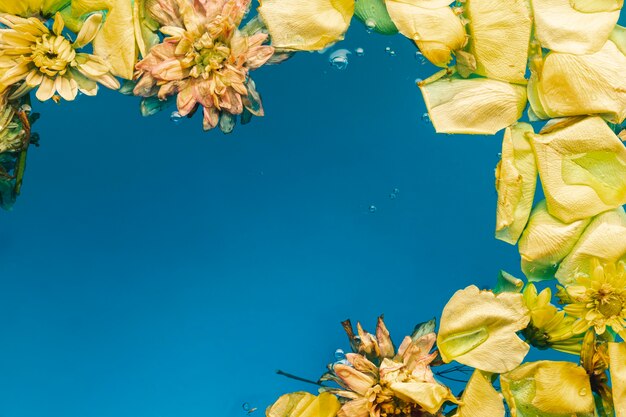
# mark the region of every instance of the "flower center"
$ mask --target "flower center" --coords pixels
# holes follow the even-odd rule
[[[67,67],[74,59],[76,54],[70,42],[65,38],[61,36],[55,36],[44,33],[31,48],[32,50],[32,61],[40,72],[52,77],[58,74],[63,75],[67,71]]]
[[[189,54],[193,61],[193,66],[191,70],[190,75],[195,78],[203,77],[207,79],[211,72],[220,70],[231,53],[230,48],[223,42],[213,40],[208,33],[204,33],[201,37],[194,42]]]
[[[621,298],[613,294],[608,295],[601,295],[597,301],[597,310],[604,316],[608,318],[609,317],[619,316],[623,309],[623,304]]]

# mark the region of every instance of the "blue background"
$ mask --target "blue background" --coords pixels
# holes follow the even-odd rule
[[[259,408],[257,416],[283,392],[315,388],[274,374],[277,368],[316,380],[337,348],[349,348],[339,321],[349,317],[373,331],[377,315],[383,313],[397,342],[417,324],[437,315],[454,291],[471,283],[491,287],[500,268],[519,275],[519,257],[516,248],[493,239],[495,209],[494,170],[500,150],[501,134],[494,137],[437,135],[421,115],[426,112],[414,79],[427,77],[436,69],[415,59],[415,47],[401,36],[389,37],[369,34],[355,21],[345,41],[325,53],[303,53],[281,65],[253,72],[267,114],[227,136],[215,131],[203,134],[199,118],[173,124],[167,111],[147,119],[139,115],[138,100],[103,89],[97,99],[82,97],[72,103],[34,105],[43,116],[34,129],[42,134],[41,148],[31,151],[23,194],[12,212],[0,212],[0,417],[97,417],[246,416],[241,403]],[[327,60],[332,49],[364,47],[364,57],[351,53],[347,70],[335,70]]]

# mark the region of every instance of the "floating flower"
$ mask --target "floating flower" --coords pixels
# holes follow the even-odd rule
[[[177,107],[181,116],[191,115],[199,106],[203,107],[203,126],[206,131],[220,124],[222,131],[230,132],[234,126],[234,116],[246,111],[258,116],[264,115],[260,99],[248,72],[261,66],[271,58],[275,48],[263,44],[267,38],[267,34],[259,33],[247,36],[237,29],[248,8],[251,0],[222,0],[211,2],[204,2],[185,0],[155,0],[149,7],[150,14],[163,26],[160,31],[166,35],[163,42],[153,47],[145,58],[137,64],[139,80],[134,90],[134,94],[146,97],[156,96],[162,100],[177,94]]]
[[[530,312],[531,320],[527,328],[522,331],[526,340],[534,346],[543,349],[552,348],[559,351],[574,354],[579,354],[581,349],[582,335],[577,335],[573,332],[572,327],[576,319],[566,315],[564,310],[558,310],[555,306],[550,303],[552,293],[550,288],[546,288],[538,294],[536,288],[533,284],[529,284],[525,289],[523,295],[524,301]]]
[[[416,329],[413,335],[405,337],[396,354],[389,334],[381,317],[378,322],[376,337],[364,331],[358,323],[357,327],[359,336],[355,336],[349,321],[343,323],[354,350],[360,353],[349,353],[345,356],[349,364],[337,363],[332,366],[330,377],[342,385],[343,389],[329,390],[334,394],[347,400],[338,412],[338,417],[358,417],[370,415],[384,417],[397,415],[426,416],[437,413],[446,401],[456,402],[456,398],[451,393],[449,389],[435,381],[434,377],[429,365],[437,356],[437,352],[431,352],[435,343],[434,322],[430,322]]]
[[[576,278],[573,284],[568,286],[564,290],[566,296],[564,301],[568,304],[563,308],[567,314],[578,319],[573,325],[574,333],[584,333],[592,326],[598,334],[603,334],[608,326],[622,337],[626,336],[626,277],[626,265],[622,262],[615,264],[608,264],[602,265],[596,260],[590,275],[582,275]]]
[[[51,32],[39,19],[32,17],[27,19],[10,15],[0,15],[0,22],[10,28],[0,30],[0,90],[6,89],[16,84],[21,83],[11,95],[11,99],[19,98],[38,86],[36,97],[43,102],[50,99],[57,93],[66,100],[73,100],[80,91],[88,95],[95,95],[98,89],[97,82],[111,89],[119,89],[119,83],[110,72],[110,67],[104,59],[91,54],[78,52],[79,50],[89,44],[97,34],[102,20],[102,14],[93,14],[84,23],[74,42],[62,34],[65,25],[62,15],[57,12]]]

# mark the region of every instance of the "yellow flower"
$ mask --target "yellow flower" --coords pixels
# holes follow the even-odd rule
[[[457,402],[448,388],[436,382],[429,365],[437,357],[437,351],[431,353],[436,337],[432,331],[435,322],[427,323],[417,329],[412,336],[405,337],[396,354],[388,332],[381,317],[378,322],[376,337],[364,331],[358,323],[357,327],[359,336],[355,336],[349,321],[343,323],[354,350],[361,353],[350,353],[345,356],[349,364],[339,363],[333,364],[331,374],[324,377],[337,381],[343,388],[328,391],[347,400],[339,410],[338,417],[381,416],[410,415],[415,417],[426,416],[437,413],[446,401]]]
[[[552,348],[559,351],[574,354],[580,354],[582,339],[583,336],[574,334],[572,327],[576,319],[566,315],[563,310],[558,310],[555,306],[550,303],[551,297],[551,288],[546,288],[538,294],[536,288],[533,284],[528,284],[523,294],[525,304],[530,311],[531,317],[531,321],[528,327],[522,331],[528,342],[541,349]]]
[[[296,392],[288,394],[282,395],[276,402],[267,408],[266,413],[266,417],[335,417],[340,407],[340,403],[334,395],[327,393],[321,393],[318,397],[306,392]]]
[[[576,278],[573,284],[565,288],[566,295],[570,298],[563,300],[569,303],[564,307],[565,312],[578,319],[573,326],[573,332],[578,333],[583,333],[593,326],[597,334],[603,334],[608,326],[622,337],[626,336],[625,328],[626,324],[626,265],[622,262],[602,265],[596,260],[593,264],[591,275],[582,275]]]
[[[247,36],[237,28],[250,5],[250,0],[221,0],[206,4],[187,0],[155,0],[150,11],[156,20],[163,25],[161,31],[167,36],[162,43],[154,46],[146,57],[137,64],[139,80],[134,90],[134,94],[146,97],[156,96],[161,100],[176,94],[179,114],[186,116],[194,112],[200,105],[203,109],[203,128],[209,130],[220,124],[220,128],[227,133],[234,127],[235,117],[246,110],[253,115],[262,116],[263,112],[260,97],[248,73],[266,63],[274,53],[274,48],[263,44],[268,36],[262,32]]]
[[[56,13],[52,31],[47,28],[39,19],[32,17],[27,19],[10,15],[0,15],[0,22],[9,27],[0,31],[0,92],[16,84],[22,83],[11,95],[10,100],[22,96],[38,86],[36,97],[42,101],[50,99],[57,93],[66,100],[73,100],[80,91],[88,95],[96,95],[98,82],[112,89],[119,89],[119,83],[110,72],[110,68],[105,60],[90,54],[77,52],[78,50],[89,44],[96,36],[102,20],[102,14],[93,14],[86,20],[74,43],[62,33],[65,25],[61,14]]]

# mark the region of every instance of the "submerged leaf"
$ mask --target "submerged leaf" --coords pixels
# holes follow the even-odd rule
[[[557,279],[564,285],[571,283],[577,274],[590,274],[594,262],[599,261],[603,263],[615,263],[621,260],[626,261],[626,214],[622,206],[617,209],[605,212],[595,217],[578,240],[570,252],[560,265],[556,274]]]
[[[549,118],[594,114],[599,114],[614,123],[621,123],[626,116],[626,90],[624,82],[624,75],[626,71],[626,57],[616,46],[612,41],[607,41],[599,51],[588,55],[578,55],[550,52],[529,82],[529,94],[533,111],[542,118]]]
[[[524,304],[522,294],[507,292],[496,295],[489,291],[480,291],[475,285],[456,292],[446,305],[442,313],[437,343],[442,359],[446,362],[455,361],[484,371],[498,373],[510,371],[519,365],[529,350],[529,346],[515,334],[526,327],[530,319],[529,311]]]
[[[536,205],[532,212],[527,226],[519,242],[519,251],[522,258],[522,269],[529,281],[536,281],[548,279],[553,279],[559,264],[571,251],[592,219],[583,219],[570,223],[565,223],[553,216],[548,212],[545,200]]]
[[[342,40],[351,20],[354,10],[354,0],[262,0],[259,9],[259,14],[269,30],[273,47],[291,50],[320,50],[332,43]]]
[[[477,65],[476,74],[499,80],[515,83],[526,83],[525,77],[532,23],[528,0],[512,0],[508,1],[494,0],[467,0],[465,7],[465,12],[469,20],[469,32],[470,36],[469,49],[476,59]]]
[[[619,18],[620,10],[615,8],[606,1],[602,0],[587,0],[583,3],[588,5],[592,2],[600,6],[603,2],[605,7],[599,7],[603,11],[591,12],[581,12],[574,7],[577,2],[579,8],[585,8],[584,4],[575,0],[532,0],[532,5],[535,22],[535,35],[543,47],[559,52],[577,54],[588,54],[596,52],[602,48]]]
[[[443,78],[420,86],[432,122],[437,132],[442,133],[494,134],[500,130],[515,123],[521,117],[526,104],[526,87],[486,78],[465,79],[454,76],[449,78]]]
[[[496,238],[513,244],[517,242],[525,227],[531,211],[534,198],[537,179],[537,168],[532,148],[526,134],[533,133],[532,125],[524,123],[519,123],[505,130],[502,148],[502,158],[496,169],[496,187],[498,194],[496,229]]]
[[[552,417],[593,417],[595,409],[593,396],[589,378],[584,368],[570,362],[540,361],[525,364],[514,370],[501,376],[502,391],[513,416],[523,417],[547,416]]]
[[[444,68],[452,59],[452,55],[454,51],[462,49],[466,42],[466,34],[465,29],[459,17],[447,6],[435,8],[419,7],[424,2],[418,2],[407,0],[386,0],[387,9],[391,17],[401,34],[414,41],[424,56],[433,64]]]

